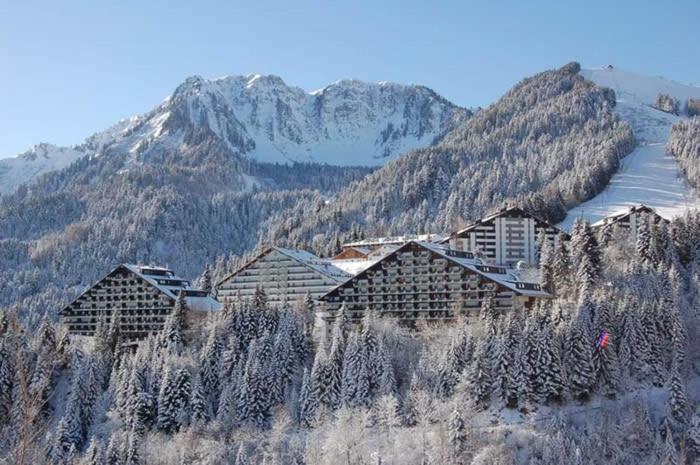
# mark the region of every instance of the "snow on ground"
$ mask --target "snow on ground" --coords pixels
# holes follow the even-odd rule
[[[16,157],[0,159],[0,194],[9,193],[14,191],[22,184],[34,179],[40,175],[66,167],[86,154],[73,148],[59,147],[49,144],[43,143],[34,146],[26,152]]]
[[[634,205],[643,204],[656,209],[661,215],[670,219],[683,213],[688,209],[700,206],[700,197],[683,179],[673,158],[667,154],[665,148],[671,127],[680,117],[659,111],[652,107],[658,93],[668,93],[683,102],[690,97],[700,98],[700,88],[656,77],[647,76],[615,69],[602,68],[582,70],[581,74],[599,85],[615,89],[618,103],[615,111],[630,124],[640,145],[621,161],[621,166],[605,190],[592,199],[571,210],[559,226],[568,230],[578,216],[594,222],[617,211],[624,210]]]

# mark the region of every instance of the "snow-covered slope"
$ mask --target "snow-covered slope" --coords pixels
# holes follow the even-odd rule
[[[16,157],[10,158],[0,159],[0,194],[11,192],[17,189],[20,185],[29,181],[43,174],[66,167],[74,161],[86,153],[74,148],[60,147],[45,143],[41,143],[36,145],[26,152]]]
[[[616,92],[617,102],[616,110],[632,127],[639,144],[635,150],[621,161],[621,167],[605,190],[599,195],[570,211],[561,226],[569,228],[577,217],[583,217],[593,222],[605,216],[633,205],[644,204],[658,210],[661,215],[670,218],[681,214],[689,208],[700,206],[699,194],[689,187],[680,174],[675,160],[665,152],[671,126],[681,117],[659,111],[652,107],[659,93],[669,94],[684,102],[688,97],[700,98],[700,88],[657,77],[653,77],[611,68],[581,70],[581,74],[598,85],[611,88]]]

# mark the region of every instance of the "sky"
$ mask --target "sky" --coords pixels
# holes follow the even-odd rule
[[[585,67],[608,65],[700,85],[700,28],[700,0],[675,0],[670,2],[614,0],[540,1],[505,0],[477,1],[460,0],[290,1],[191,0],[145,1],[0,0],[0,158],[17,155],[40,141],[70,146],[130,115],[146,112],[162,101],[185,77],[197,74],[206,78],[253,73],[280,75],[287,83],[310,91],[342,78],[424,84],[456,103],[468,107],[489,105],[523,77],[576,60]]]

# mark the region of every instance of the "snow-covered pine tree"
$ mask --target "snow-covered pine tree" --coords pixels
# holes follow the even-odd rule
[[[663,449],[661,456],[661,460],[660,465],[679,465],[678,453],[673,439],[673,435],[670,426],[666,425]]]
[[[638,215],[636,233],[636,238],[635,247],[637,256],[641,263],[647,266],[654,266],[656,263],[656,257],[654,256],[654,252],[651,235],[649,218],[645,215]]]
[[[306,367],[304,371],[298,405],[298,421],[301,426],[307,428],[312,426],[315,421],[315,414],[317,410],[317,400],[313,398],[311,384],[311,375]]]
[[[668,387],[669,394],[668,401],[668,410],[671,417],[681,430],[688,424],[689,404],[684,385],[679,370],[678,365],[674,364]]]
[[[448,426],[449,440],[453,457],[459,462],[460,458],[465,454],[468,446],[468,436],[466,430],[466,426],[463,418],[459,411],[455,409],[450,416]]]
[[[542,396],[546,402],[559,401],[563,398],[564,390],[564,370],[561,358],[560,350],[553,332],[549,324],[545,323],[538,333],[538,343],[540,355],[538,370],[540,374],[541,380],[538,384],[541,384]]]
[[[369,395],[370,397],[369,401],[376,396],[379,389],[379,385],[382,374],[382,357],[380,353],[380,342],[375,329],[374,315],[373,311],[368,310],[365,313],[362,323],[362,330],[360,338],[361,342],[361,348],[365,353],[364,358],[366,365]]]
[[[220,382],[221,360],[223,349],[223,344],[215,326],[213,326],[210,332],[200,359],[201,371],[201,380],[205,395],[209,404],[210,411],[217,411],[220,392]]]
[[[396,383],[394,367],[391,360],[388,349],[387,349],[383,340],[381,340],[378,349],[378,354],[380,361],[380,366],[381,366],[377,392],[378,396],[383,397],[389,396],[394,397],[396,394]]]
[[[317,349],[310,376],[310,392],[308,398],[314,401],[308,405],[308,411],[313,415],[316,409],[322,405],[330,406],[330,399],[326,395],[326,390],[329,384],[331,371],[328,357],[324,343],[321,343]]]
[[[211,417],[208,403],[205,396],[204,389],[199,376],[196,376],[192,384],[192,390],[189,402],[190,408],[190,415],[192,423],[199,424],[205,424]]]
[[[556,288],[555,271],[554,266],[555,256],[552,243],[542,233],[543,237],[538,238],[540,249],[539,258],[540,280],[540,285],[551,292],[555,294],[557,293]]]
[[[617,343],[618,333],[614,321],[610,307],[607,303],[608,299],[604,296],[596,302],[596,307],[594,327],[594,334],[596,338],[600,337],[605,331],[609,336],[605,347],[595,347],[593,353],[593,365],[596,372],[596,387],[600,390],[602,394],[610,398],[615,398],[620,387],[621,369],[619,362],[617,348]]]
[[[125,465],[140,465],[141,461],[139,451],[140,443],[140,435],[132,431],[128,436],[126,443],[125,456]]]
[[[12,361],[10,357],[10,353],[7,341],[0,335],[0,424],[8,424],[12,403],[13,375]]]
[[[241,443],[238,449],[235,462],[235,465],[250,465],[251,462],[250,462],[246,448],[244,443]]]
[[[90,441],[85,453],[80,463],[82,465],[105,465],[104,457],[103,452],[101,445],[95,437],[93,436]]]
[[[554,245],[552,267],[552,276],[555,286],[555,291],[558,296],[567,296],[571,291],[571,284],[572,266],[566,239],[563,232],[560,232]]]
[[[199,288],[203,291],[208,292],[206,293],[211,295],[213,290],[212,281],[212,271],[211,264],[207,263],[199,280]]]
[[[577,294],[581,300],[588,298],[595,284],[597,277],[596,271],[588,254],[581,254],[580,260],[578,264],[576,272]]]
[[[160,334],[161,347],[169,349],[178,354],[182,351],[185,342],[186,316],[187,307],[185,297],[183,292],[179,292],[174,306],[172,311],[166,318],[162,332]]]
[[[145,369],[138,360],[133,366],[129,380],[126,410],[127,411],[126,422],[132,430],[141,433],[145,432],[149,427],[154,417],[155,400],[151,393],[147,384]]]
[[[269,397],[266,391],[265,380],[263,375],[263,371],[258,358],[258,350],[256,341],[254,341],[249,350],[248,356],[242,377],[239,389],[238,406],[237,412],[239,421],[243,423],[248,423],[260,428],[264,426],[267,420],[269,406],[267,403]]]
[[[172,367],[168,366],[166,370],[161,384],[159,396],[157,400],[157,410],[156,425],[159,429],[168,433],[175,431],[177,424],[176,420],[177,414],[176,408],[175,375],[175,371]]]
[[[350,334],[344,356],[342,378],[342,397],[344,405],[351,408],[361,406],[367,406],[371,403],[370,392],[370,386],[367,355],[368,351],[361,346],[360,337],[356,332]]]
[[[487,292],[484,297],[481,303],[480,316],[483,321],[484,321],[490,335],[495,335],[497,328],[497,323],[499,314],[495,304],[495,295],[491,292]]]
[[[126,457],[123,455],[124,442],[121,436],[121,433],[114,431],[110,436],[105,454],[105,461],[106,465],[124,465]]]
[[[468,372],[468,377],[467,381],[470,393],[473,397],[476,407],[482,409],[486,409],[489,405],[493,388],[492,384],[493,380],[491,370],[492,365],[491,356],[489,349],[490,343],[481,338],[477,344],[473,363]]]
[[[571,323],[567,334],[566,347],[566,365],[568,369],[569,389],[573,396],[578,399],[585,400],[589,397],[595,378],[593,362],[593,349],[594,341],[590,331],[590,304],[584,301],[579,307],[576,315]]]
[[[663,383],[665,368],[662,352],[663,337],[659,328],[656,309],[652,303],[644,302],[642,305],[641,315],[642,329],[644,333],[644,337],[648,344],[648,359],[646,365],[647,371],[646,379],[652,382],[654,386],[661,387]]]

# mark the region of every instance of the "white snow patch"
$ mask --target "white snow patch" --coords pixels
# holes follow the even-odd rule
[[[682,101],[692,97],[700,98],[700,88],[679,83],[661,78],[647,76],[615,69],[598,69],[582,70],[581,74],[599,85],[612,88],[616,93],[618,103],[615,111],[630,124],[640,145],[629,155],[622,160],[620,168],[604,191],[592,199],[569,211],[567,217],[559,226],[569,230],[576,218],[582,217],[593,223],[617,211],[641,204],[654,208],[661,215],[669,219],[683,214],[686,210],[700,206],[699,194],[685,182],[674,159],[665,152],[671,126],[681,118],[652,108],[658,93],[667,93]]]
[[[76,148],[60,147],[50,144],[43,143],[35,146],[26,152],[16,157],[0,159],[0,194],[12,193],[21,185],[30,182],[40,175],[66,167],[86,154]]]

